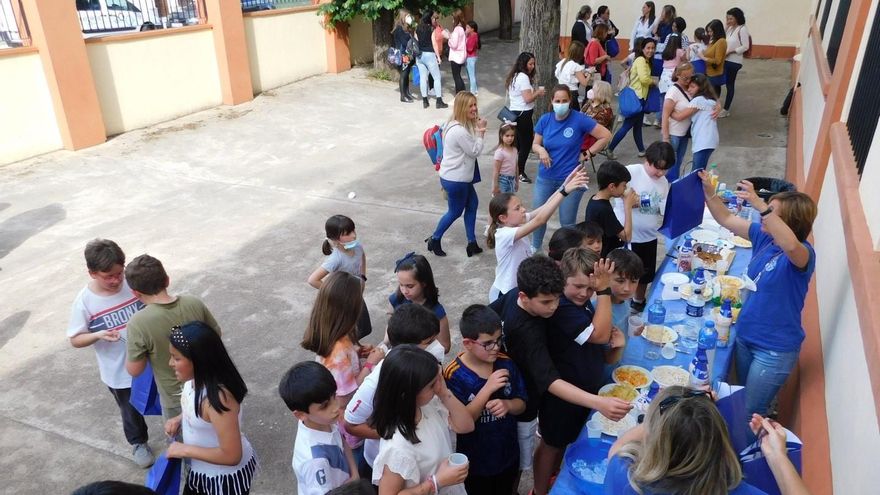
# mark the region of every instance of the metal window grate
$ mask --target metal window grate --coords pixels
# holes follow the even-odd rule
[[[839,0],[838,9],[829,41],[826,54],[830,68],[833,74],[836,63],[836,61],[850,8],[851,0]]]
[[[825,3],[821,20],[820,27],[820,33],[822,38],[825,39],[825,33],[826,27],[830,14],[833,3],[833,0],[825,0]]]
[[[194,0],[75,0],[78,15],[82,31],[86,37],[115,33],[141,31],[178,27],[203,23],[204,20],[200,14],[201,2]]]
[[[0,49],[7,48],[15,48],[27,46],[31,45],[27,23],[20,0],[0,0]]]
[[[816,4],[816,9],[814,14],[814,18],[818,21],[820,21],[820,20],[819,16],[822,5],[822,0],[818,0]]]
[[[864,170],[880,116],[880,93],[876,89],[876,81],[880,80],[880,64],[873,62],[880,59],[880,10],[876,10],[861,68],[859,70],[858,78],[846,123],[860,177]]]

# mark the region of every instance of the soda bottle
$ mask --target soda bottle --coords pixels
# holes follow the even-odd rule
[[[703,268],[697,268],[693,277],[692,284],[695,289],[699,288],[701,291],[705,291],[706,283],[705,272]]]
[[[722,302],[718,317],[716,318],[717,338],[717,347],[727,347],[729,343],[730,327],[732,323],[732,314],[731,299],[724,299]]]
[[[707,359],[708,365],[708,369],[710,372],[713,370],[715,351],[718,339],[718,333],[715,328],[715,324],[711,319],[707,319],[699,335],[698,342],[698,349],[704,349]]]
[[[659,385],[655,380],[651,385],[648,392],[647,396],[647,400],[649,403],[652,401],[659,391]]]
[[[707,385],[710,383],[708,363],[706,352],[702,347],[700,347],[692,361],[689,368],[690,374],[690,386],[693,388],[699,388]]]
[[[719,184],[719,177],[717,169],[717,162],[710,165],[708,173],[712,185],[715,192],[717,192]]]
[[[689,236],[685,240],[679,253],[678,262],[678,268],[680,272],[689,273],[693,267],[693,253],[692,242]]]

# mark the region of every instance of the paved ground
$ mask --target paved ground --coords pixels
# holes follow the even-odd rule
[[[87,280],[81,252],[87,241],[98,236],[116,240],[130,257],[147,252],[163,260],[172,280],[171,291],[203,297],[224,328],[224,339],[251,389],[245,404],[245,431],[259,454],[263,470],[256,480],[255,494],[296,493],[290,462],[296,424],[275,392],[280,375],[289,365],[313,357],[298,346],[315,293],[304,280],[320,262],[323,221],[332,214],[343,213],[354,218],[369,258],[369,281],[366,294],[377,331],[367,340],[376,341],[385,325],[384,300],[394,286],[393,261],[412,249],[424,253],[424,242],[445,208],[437,178],[420,143],[423,129],[448,117],[449,112],[398,103],[394,85],[367,80],[362,69],[335,76],[320,76],[268,92],[246,105],[211,110],[115,138],[103,145],[79,152],[59,152],[0,167],[0,471],[4,474],[1,493],[65,493],[82,484],[103,478],[142,482],[145,473],[131,463],[113,401],[99,380],[92,350],[71,348],[64,336],[71,300]],[[786,123],[776,112],[788,88],[789,66],[786,62],[747,61],[731,118],[721,121],[722,147],[715,155],[724,181],[755,175],[783,176]],[[444,240],[448,258],[431,258],[444,304],[452,318],[454,340],[457,316],[468,303],[485,301],[496,266],[491,252],[467,259],[462,224],[457,222]],[[487,39],[478,65],[482,114],[494,116],[503,101],[502,77],[516,56],[517,46]],[[157,452],[163,445],[160,421],[150,417],[151,443]],[[617,150],[622,162],[637,162],[631,138]],[[482,212],[487,208],[490,189],[486,182],[479,185]],[[487,147],[482,162],[486,178],[493,147]],[[660,136],[658,130],[646,130],[646,143]],[[494,136],[498,121],[492,121],[489,136]],[[485,215],[480,215],[478,229],[485,225]]]

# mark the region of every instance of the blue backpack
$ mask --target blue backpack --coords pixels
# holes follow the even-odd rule
[[[445,126],[435,125],[426,130],[423,135],[423,143],[433,166],[434,164],[435,171],[439,171],[443,155],[443,133],[445,129]]]

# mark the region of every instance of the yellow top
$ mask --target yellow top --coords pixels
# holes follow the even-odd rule
[[[636,57],[630,70],[630,86],[640,99],[645,99],[647,96],[649,88],[652,82],[651,73],[651,67],[648,61],[644,57],[640,56]]]
[[[706,75],[710,77],[716,77],[722,75],[724,71],[724,63],[727,53],[727,42],[725,38],[721,38],[707,47],[704,52],[704,58],[706,62]]]

